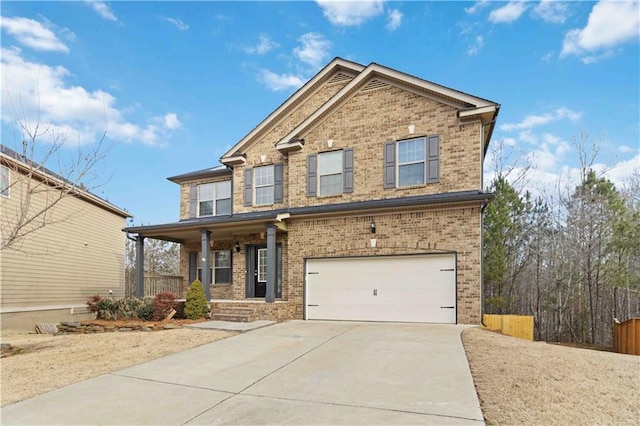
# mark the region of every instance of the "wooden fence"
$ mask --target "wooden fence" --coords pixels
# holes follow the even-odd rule
[[[614,347],[617,353],[636,355],[640,355],[640,318],[633,318],[621,323],[614,324]]]
[[[498,315],[484,314],[484,322],[486,325],[486,329],[493,331],[498,331],[506,335],[528,340],[533,341],[534,339],[534,316],[504,315]]]
[[[164,275],[144,275],[144,297],[150,296],[152,297],[159,293],[166,292],[170,292],[176,294],[178,298],[184,297],[183,278],[182,276]],[[126,297],[135,297],[135,280],[127,280],[126,293]]]

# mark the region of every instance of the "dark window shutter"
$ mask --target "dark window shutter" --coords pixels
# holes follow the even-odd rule
[[[189,217],[192,218],[196,217],[197,213],[197,186],[194,184],[190,184],[189,189]]]
[[[308,156],[307,165],[307,196],[317,196],[317,155],[313,154]]]
[[[278,163],[274,165],[274,203],[283,203],[283,163]]]
[[[244,173],[244,206],[252,206],[253,195],[252,182],[253,170],[250,168],[245,168]]]
[[[396,185],[395,179],[396,175],[395,164],[395,156],[396,142],[389,142],[384,144],[384,175],[383,188],[394,188]]]
[[[196,279],[197,275],[197,252],[190,252],[188,253],[189,261],[189,286]]]
[[[429,136],[427,139],[427,183],[433,183],[439,181],[439,136]]]
[[[343,166],[343,193],[352,193],[354,184],[354,152],[353,148],[349,148],[344,150]]]

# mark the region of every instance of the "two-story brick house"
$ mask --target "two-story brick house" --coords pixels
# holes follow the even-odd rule
[[[373,63],[366,67],[337,57],[219,159],[223,165],[168,178],[181,186],[179,222],[127,228],[141,239],[148,236],[182,243],[182,272],[189,282],[199,277],[212,301],[213,313],[242,312],[255,319],[319,319],[464,323],[479,323],[481,312],[481,211],[492,195],[482,192],[483,163],[500,105]]]

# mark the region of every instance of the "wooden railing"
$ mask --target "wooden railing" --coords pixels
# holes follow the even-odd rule
[[[614,324],[614,347],[617,353],[636,355],[640,355],[640,318],[633,318],[621,323]]]
[[[533,341],[534,337],[534,316],[504,315],[498,315],[484,314],[484,322],[486,325],[486,329],[493,331],[498,331],[504,334],[515,337],[528,340]]]
[[[150,296],[152,297],[159,293],[166,292],[174,293],[179,298],[184,297],[183,278],[182,276],[149,274],[144,276],[144,297]],[[135,281],[129,282],[129,279],[126,287],[126,297],[135,297]]]

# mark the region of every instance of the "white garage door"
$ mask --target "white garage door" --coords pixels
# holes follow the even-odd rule
[[[456,323],[456,282],[455,257],[452,253],[443,255],[419,255],[372,257],[317,259],[306,260],[306,319],[314,319],[381,321],[448,323]]]

